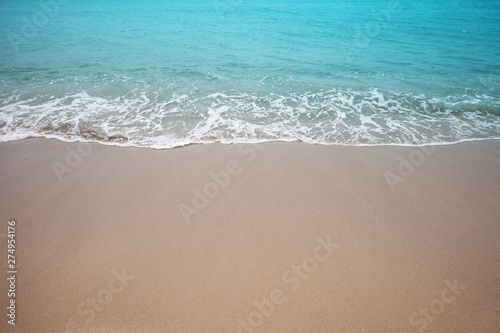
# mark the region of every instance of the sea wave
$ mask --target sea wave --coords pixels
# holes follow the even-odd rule
[[[475,94],[440,97],[411,94],[393,90],[367,89],[331,89],[296,92],[227,89],[219,92],[201,91],[196,89],[184,91],[167,86],[160,89],[147,85],[120,85],[118,89],[112,85],[83,86],[72,87],[65,81],[62,87],[46,85],[26,90],[20,88],[1,92],[0,97],[0,142],[32,137],[56,138],[67,141],[90,141],[123,146],[170,148],[196,143],[253,143],[273,141],[300,141],[313,144],[366,145],[411,145],[444,144],[477,139],[500,138],[500,101],[496,97]]]

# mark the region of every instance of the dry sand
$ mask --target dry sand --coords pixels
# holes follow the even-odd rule
[[[0,247],[3,252],[2,269],[7,276],[7,221],[15,218],[17,243],[16,326],[7,325],[8,280],[0,282],[0,299],[4,312],[0,332],[326,332],[500,332],[500,141],[494,140],[439,146],[424,152],[420,148],[316,146],[298,143],[275,143],[255,145],[196,145],[168,150],[122,148],[91,144],[66,143],[44,139],[30,139],[0,144]],[[411,164],[397,172],[403,160]],[[215,172],[220,184],[211,179]],[[391,190],[386,176],[394,183]]]

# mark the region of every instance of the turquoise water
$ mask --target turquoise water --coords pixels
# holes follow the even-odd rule
[[[168,1],[92,0],[48,0],[42,1],[2,0],[0,7],[0,142],[34,136],[54,137],[64,140],[87,140],[119,145],[167,148],[194,143],[224,142],[303,141],[307,143],[361,145],[396,144],[415,145],[500,137],[500,1],[424,1],[256,0],[172,0]]]

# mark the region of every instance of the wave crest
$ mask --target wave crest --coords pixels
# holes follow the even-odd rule
[[[5,141],[35,136],[55,137],[65,140],[83,140],[130,146],[168,148],[195,143],[252,143],[268,141],[300,141],[317,144],[368,145],[392,144],[413,145],[456,142],[466,140],[500,137],[500,104],[497,98],[485,95],[453,96],[442,98],[408,94],[396,91],[338,89],[286,93],[270,92],[252,92],[230,89],[223,91],[203,94],[197,90],[181,93],[174,89],[162,89],[134,86],[130,88],[122,87],[126,92],[107,92],[104,98],[102,91],[97,93],[80,87],[80,91],[64,91],[39,88],[36,95],[32,90],[28,93],[17,90],[2,94],[3,101],[0,105],[0,140]]]

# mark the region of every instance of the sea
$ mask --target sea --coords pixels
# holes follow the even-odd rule
[[[0,0],[0,142],[33,137],[55,138],[66,141],[88,141],[120,146],[147,147],[163,149],[195,144],[220,143],[254,143],[274,141],[298,141],[312,144],[361,146],[450,144],[464,141],[500,138],[500,0],[348,0]]]

